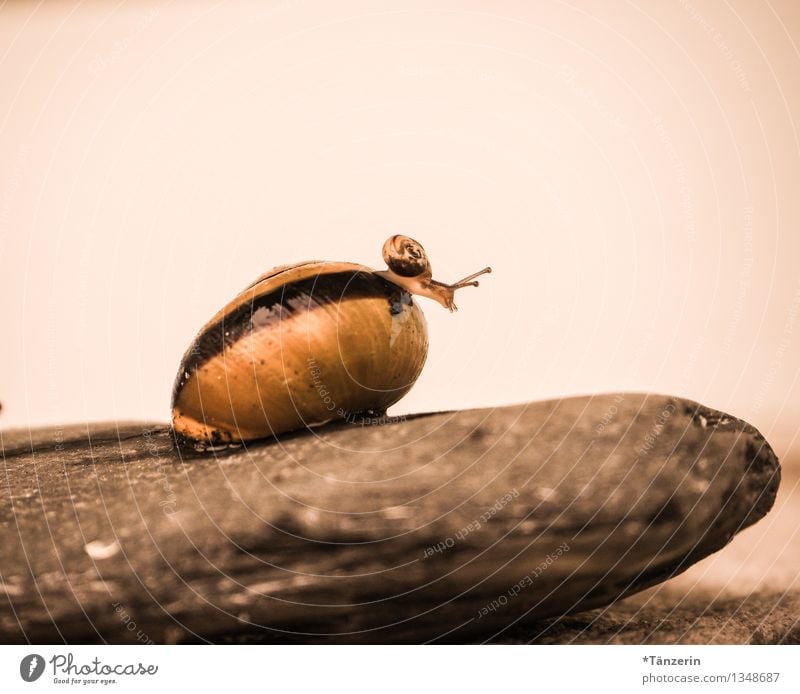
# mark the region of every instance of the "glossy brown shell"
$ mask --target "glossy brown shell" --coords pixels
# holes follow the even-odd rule
[[[406,291],[364,266],[352,263],[315,261],[277,268],[261,277],[216,314],[198,334],[184,356],[173,388],[172,409],[173,428],[180,440],[208,447],[261,438],[331,421],[383,413],[412,387],[424,365],[428,346],[427,327],[421,310]]]

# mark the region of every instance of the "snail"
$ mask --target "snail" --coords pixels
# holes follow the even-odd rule
[[[421,372],[427,356],[428,344],[427,326],[421,309],[412,299],[412,294],[433,299],[452,312],[458,309],[453,300],[456,289],[478,285],[476,278],[492,269],[488,267],[450,285],[433,280],[431,265],[421,244],[406,236],[394,235],[383,245],[383,257],[389,269],[381,271],[350,262],[311,261],[277,267],[261,276],[220,310],[199,332],[183,356],[172,392],[172,427],[179,443],[203,451],[239,446],[245,442],[358,416],[379,417],[410,390]]]

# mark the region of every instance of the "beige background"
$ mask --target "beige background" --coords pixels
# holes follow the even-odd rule
[[[390,233],[411,234],[427,248],[438,280],[452,280],[490,263],[496,272],[459,296],[457,315],[423,299],[431,334],[430,358],[421,379],[393,413],[491,405],[609,390],[648,390],[681,394],[750,420],[766,434],[781,455],[800,452],[800,136],[800,5],[796,2],[440,2],[281,1],[269,3],[7,3],[0,8],[0,289],[3,332],[0,376],[1,426],[138,418],[167,420],[172,381],[182,352],[201,323],[253,278],[274,265],[307,259],[350,260],[380,267],[380,246]]]

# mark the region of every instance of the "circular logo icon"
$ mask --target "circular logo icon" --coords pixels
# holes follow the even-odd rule
[[[23,680],[27,682],[31,682],[35,681],[43,674],[45,667],[45,661],[43,657],[37,654],[26,655],[21,661],[20,666],[20,674]]]

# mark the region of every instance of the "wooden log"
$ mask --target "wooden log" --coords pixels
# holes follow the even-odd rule
[[[546,401],[508,407],[427,414],[373,423],[339,423],[221,454],[191,457],[176,448],[166,425],[127,424],[1,432],[4,470],[0,523],[0,638],[4,642],[191,642],[253,639],[262,642],[473,642],[509,628],[605,605],[664,580],[727,544],[736,533],[765,515],[774,501],[781,473],[774,453],[755,428],[730,416],[675,397],[624,393]]]

